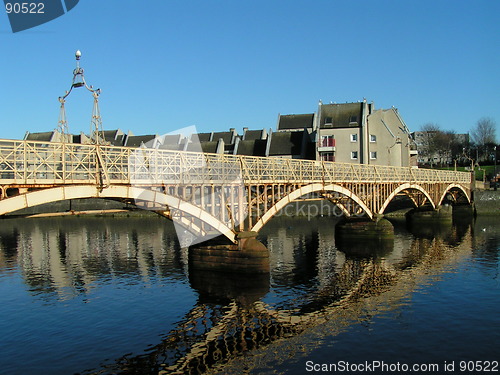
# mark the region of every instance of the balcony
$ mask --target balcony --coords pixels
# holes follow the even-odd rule
[[[318,145],[318,151],[321,152],[331,152],[335,151],[335,140],[336,139],[331,136],[325,136],[327,137],[322,137],[321,140]]]
[[[318,147],[318,152],[334,152],[336,151],[334,146],[327,146],[323,147]]]
[[[323,137],[319,143],[318,146],[318,152],[334,152],[335,150],[335,139],[332,137]]]
[[[332,137],[323,137],[321,140],[319,147],[335,147],[335,139]]]

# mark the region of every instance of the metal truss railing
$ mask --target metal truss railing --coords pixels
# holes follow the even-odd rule
[[[453,183],[467,185],[471,184],[471,174],[464,172],[421,169],[306,160],[196,153],[145,148],[130,148],[98,145],[7,140],[0,140],[0,185],[28,185],[91,184],[95,183],[149,185],[192,184],[220,184],[243,183],[251,185],[273,183],[305,183],[314,182],[337,183],[404,183]]]

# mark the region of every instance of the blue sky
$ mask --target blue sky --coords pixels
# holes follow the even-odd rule
[[[131,0],[82,0],[75,8],[62,17],[32,29],[12,34],[5,12],[0,13],[0,138],[22,138],[26,130],[34,132],[52,130],[57,126],[59,111],[58,97],[69,89],[75,64],[74,53],[79,48],[83,54],[81,62],[88,83],[102,89],[100,103],[104,129],[130,130],[136,134],[162,134],[195,124],[200,132],[226,130],[231,127],[275,128],[278,114],[309,113],[316,111],[318,102],[374,101],[376,108],[397,107],[411,130],[417,130],[427,122],[437,123],[444,129],[467,132],[485,115],[500,123],[499,79],[500,53],[499,1],[372,1],[266,0],[239,1]],[[66,106],[69,126],[72,133],[88,132],[93,98],[81,88],[70,94]]]

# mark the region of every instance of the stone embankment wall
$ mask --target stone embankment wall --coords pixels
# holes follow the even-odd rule
[[[500,190],[495,191],[493,190],[476,190],[474,193],[474,198],[476,210],[478,215],[500,215]]]

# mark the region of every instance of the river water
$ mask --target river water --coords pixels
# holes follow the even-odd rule
[[[433,369],[435,373],[480,373],[478,365],[494,373],[499,371],[500,349],[500,228],[497,217],[457,220],[452,223],[407,225],[395,222],[395,240],[365,243],[335,241],[333,219],[329,217],[305,218],[276,217],[264,228],[258,237],[270,251],[270,275],[226,275],[190,270],[187,250],[179,248],[172,222],[156,217],[73,217],[36,219],[4,219],[0,227],[0,374],[148,374],[152,373],[299,374],[341,370],[342,365],[351,371],[405,373],[405,369]]]

